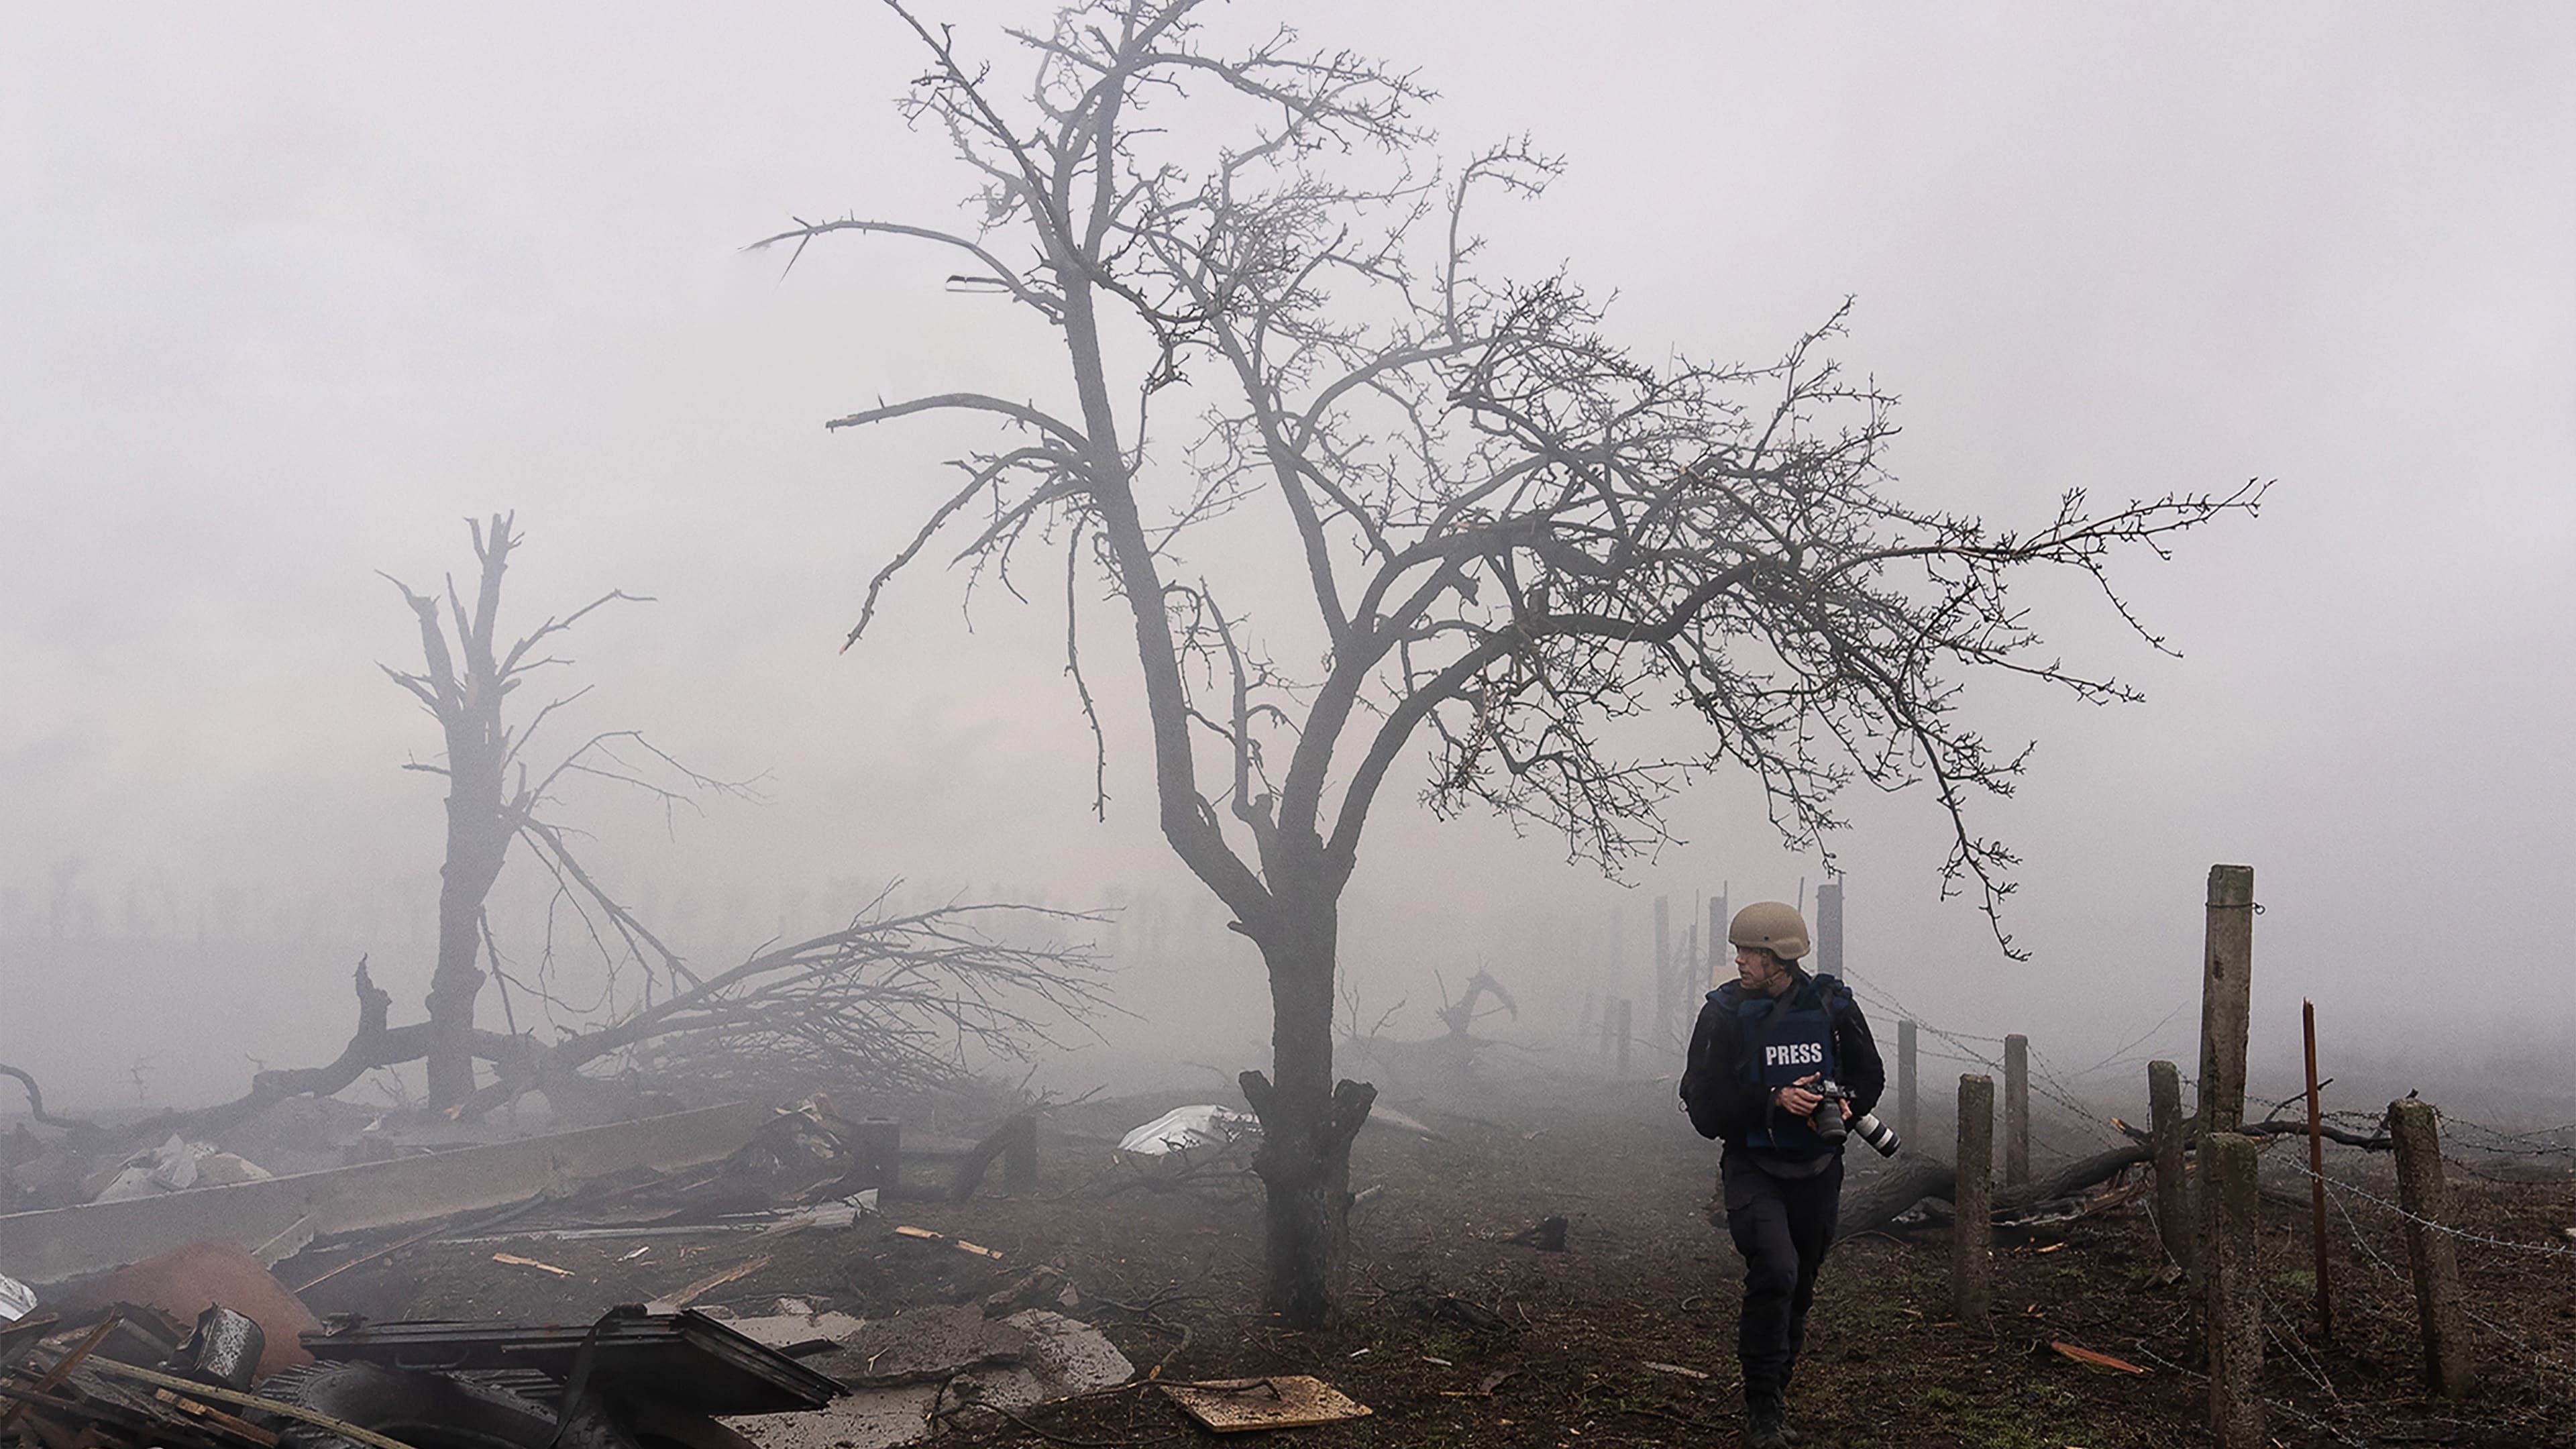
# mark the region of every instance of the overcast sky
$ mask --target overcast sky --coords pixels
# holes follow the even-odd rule
[[[345,936],[236,980],[190,982],[185,1024],[111,950],[50,945],[58,882],[90,903],[90,935],[189,931],[218,896],[287,917],[319,898],[430,901],[440,829],[433,726],[375,670],[418,647],[386,572],[421,586],[470,563],[463,517],[514,508],[528,542],[510,600],[524,621],[620,587],[658,601],[593,615],[573,642],[594,723],[637,726],[711,772],[766,776],[769,799],[676,823],[603,801],[599,853],[627,888],[774,901],[896,878],[1088,903],[1114,890],[1195,893],[1156,837],[1135,711],[1114,703],[1111,820],[1090,822],[1088,742],[1054,652],[1061,616],[989,593],[966,624],[954,575],[912,575],[868,645],[836,655],[865,581],[922,510],[956,428],[826,436],[823,419],[924,386],[1043,393],[1050,359],[991,305],[943,293],[944,259],[894,245],[820,245],[792,275],[741,245],[803,214],[949,217],[966,183],[892,105],[922,60],[884,11],[850,6],[13,8],[0,15],[0,733],[0,1052],[94,1093],[142,1054],[190,1089],[221,1090],[244,1052],[327,1058],[345,1017]],[[1855,973],[1930,1018],[2092,1059],[2138,1034],[2187,1061],[2198,965],[2202,877],[2216,860],[2258,868],[2258,1050],[2277,1050],[2305,994],[2340,1038],[2389,1048],[2408,1021],[2465,1050],[2576,1031],[2576,781],[2576,11],[2562,5],[1859,8],[1429,3],[1282,7],[1308,35],[1420,66],[1450,155],[1525,129],[1569,164],[1553,193],[1488,219],[1502,261],[1617,291],[1616,328],[1643,347],[1758,360],[1855,297],[1847,360],[1905,397],[1893,466],[1908,499],[2028,520],[2072,485],[2111,499],[2278,479],[2259,521],[2233,520],[2120,577],[2181,660],[2147,652],[2077,591],[2032,591],[2051,639],[2146,689],[2146,705],[2099,711],[2000,687],[1977,693],[1981,721],[2042,743],[2021,794],[1985,817],[2028,858],[2010,923],[2035,960],[2006,964],[1968,905],[1935,898],[1943,829],[1925,798],[1855,802],[1846,857]],[[1676,811],[1686,840],[1619,889],[1494,825],[1379,810],[1346,955],[1381,1001],[1507,958],[1537,917],[1638,920],[1655,892],[1791,896],[1822,867],[1777,849],[1751,791],[1718,781]],[[1192,1010],[1250,996],[1223,1030],[1261,1035],[1252,955],[1212,944]],[[1039,5],[957,7],[969,49],[999,53],[993,20],[1042,21]],[[431,963],[387,937],[377,975],[416,1004]],[[1102,688],[1133,694],[1104,632]]]

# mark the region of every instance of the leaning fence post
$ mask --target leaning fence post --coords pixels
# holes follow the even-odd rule
[[[1957,1105],[1957,1133],[1953,1206],[1951,1278],[1954,1316],[1963,1324],[1982,1324],[1992,1303],[1991,1222],[1994,1083],[1989,1076],[1964,1074],[1959,1079]]]
[[[1917,1140],[1918,1117],[1917,1106],[1917,1025],[1911,1018],[1899,1021],[1898,1032],[1897,1105],[1897,1128],[1901,1141]]]
[[[2004,1181],[2008,1186],[2026,1183],[2029,1177],[2029,1132],[2028,1045],[2026,1035],[2012,1034],[2004,1039],[2005,1094],[2004,1101]]]
[[[2439,1396],[2462,1399],[2474,1392],[2475,1382],[2454,1246],[2444,1224],[2448,1214],[2447,1190],[2441,1162],[2436,1115],[2430,1104],[2410,1099],[2391,1103],[2387,1121],[2396,1156],[2400,1204],[2408,1216],[2408,1251],[2417,1298],[2427,1387]]]
[[[2154,1060],[2148,1066],[2151,1124],[2149,1138],[2155,1173],[2154,1206],[2160,1240],[2170,1260],[2188,1271],[2193,1256],[2192,1227],[2184,1165],[2184,1119],[2181,1111],[2178,1067],[2170,1061]]]
[[[2208,1424],[2221,1449],[2264,1449],[2263,1412],[2258,1392],[2263,1346],[2259,1271],[2256,1259],[2258,1196],[2258,1145],[2255,1140],[2231,1131],[2201,1137],[2202,1193],[2213,1229],[2204,1244],[2202,1283],[2209,1379]]]

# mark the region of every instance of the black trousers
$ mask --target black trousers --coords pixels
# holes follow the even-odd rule
[[[1809,1178],[1774,1177],[1741,1151],[1729,1150],[1721,1159],[1719,1188],[1727,1227],[1747,1267],[1739,1327],[1739,1357],[1748,1404],[1783,1404],[1796,1358],[1802,1347],[1817,1274],[1832,1241],[1844,1168],[1838,1154],[1823,1171]]]

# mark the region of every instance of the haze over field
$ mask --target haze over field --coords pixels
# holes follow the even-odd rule
[[[869,6],[388,12],[278,5],[216,12],[14,10],[0,29],[0,678],[0,1052],[75,1107],[229,1094],[251,1067],[327,1059],[348,1029],[347,968],[364,951],[406,1017],[427,989],[441,838],[436,728],[375,667],[415,663],[417,627],[381,571],[421,589],[472,566],[463,518],[514,509],[527,538],[506,605],[522,628],[618,587],[656,600],[594,613],[568,641],[569,737],[633,727],[710,775],[759,779],[766,798],[676,814],[606,791],[575,801],[597,866],[701,962],[832,924],[879,891],[1114,907],[1125,1019],[1047,1074],[1078,1089],[1156,1052],[1231,1070],[1260,1062],[1269,1019],[1258,959],[1158,836],[1131,654],[1096,598],[1084,624],[1110,742],[1107,822],[1091,819],[1091,746],[1061,661],[1062,601],[924,570],[898,585],[866,643],[836,655],[870,575],[908,536],[968,431],[935,421],[827,436],[823,420],[930,387],[1047,396],[1049,337],[944,285],[949,259],[897,242],[835,238],[797,263],[741,248],[802,215],[948,220],[966,186],[938,137],[906,130],[891,102],[923,61],[893,17]],[[1763,361],[1854,297],[1845,361],[1901,395],[1898,495],[2007,522],[2042,518],[2070,486],[2107,501],[2279,479],[2263,507],[2119,569],[2127,597],[2182,658],[2158,656],[2082,589],[2039,585],[2025,597],[2067,658],[2142,686],[2147,703],[2103,710],[1989,679],[1971,706],[1993,735],[2041,742],[2020,794],[1978,817],[2025,856],[2006,921],[2033,959],[2007,962],[1972,903],[1937,898],[1947,825],[1922,795],[1847,798],[1850,962],[1867,998],[1967,1032],[2025,1031],[2065,1071],[2127,1051],[2189,1058],[2206,866],[2257,867],[2256,1057],[2292,1069],[2298,999],[2313,996],[2334,1049],[2406,1065],[2545,1064],[2576,1023],[2576,783],[2564,747],[2576,718],[2576,17],[2561,7],[1898,11],[1814,14],[1692,6],[1376,6],[1333,3],[1280,11],[1309,36],[1420,65],[1451,153],[1526,130],[1568,170],[1548,196],[1486,213],[1499,263],[1618,292],[1612,325],[1645,350]],[[1375,817],[1344,923],[1344,967],[1364,1015],[1428,1036],[1439,987],[1486,966],[1522,996],[1530,1034],[1595,990],[1642,993],[1650,899],[1811,893],[1824,862],[1781,849],[1750,782],[1721,776],[1679,804],[1676,843],[1618,883],[1486,818],[1439,823],[1393,789]],[[951,6],[971,50],[1043,6]],[[502,922],[533,943],[547,890],[505,881]],[[1294,560],[1252,549],[1197,561],[1276,583]]]

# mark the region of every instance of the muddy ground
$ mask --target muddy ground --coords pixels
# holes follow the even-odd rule
[[[1311,1372],[1372,1408],[1369,1419],[1287,1432],[1305,1446],[1731,1443],[1742,1422],[1732,1342],[1740,1268],[1727,1239],[1702,1218],[1716,1156],[1671,1106],[1669,1083],[1476,1080],[1385,1099],[1438,1134],[1373,1125],[1355,1153],[1357,1258],[1344,1319],[1322,1332],[1289,1332],[1257,1310],[1260,1203],[1245,1181],[1220,1173],[1175,1187],[1119,1167],[1109,1144],[1186,1094],[1064,1107],[1045,1120],[1039,1189],[950,1204],[923,1193],[847,1230],[579,1242],[422,1243],[337,1275],[306,1293],[317,1312],[568,1323],[754,1265],[699,1297],[696,1305],[759,1314],[784,1295],[868,1317],[919,1303],[975,1301],[1051,1264],[1076,1286],[1076,1314],[1101,1326],[1143,1371],[1177,1379]],[[1992,1321],[1963,1326],[1947,1312],[1945,1233],[1864,1237],[1838,1244],[1825,1272],[1790,1415],[1815,1445],[2114,1448],[2206,1443],[2185,1290],[2171,1279],[2146,1210],[2136,1204],[1997,1248]],[[2541,1252],[2461,1242],[2484,1391],[2467,1404],[2423,1399],[2401,1219],[2364,1198],[2345,1195],[2331,1225],[2336,1341],[2316,1342],[2304,1182],[2286,1164],[2304,1145],[2277,1144],[2267,1158],[2263,1278],[2272,1315],[2263,1388],[2278,1445],[2576,1445],[2576,1252],[2576,1183],[2563,1156],[2489,1162],[2454,1178],[2464,1228]],[[1214,1443],[1141,1385],[943,1432],[942,1445]],[[2383,1165],[2339,1149],[2328,1169],[2392,1200]],[[1516,1238],[1550,1214],[1570,1220],[1569,1250],[1543,1253]],[[2136,1375],[2076,1364],[2050,1347],[2062,1340],[2145,1368]],[[999,1250],[995,1260],[892,1230],[920,1227]],[[571,1275],[493,1261],[496,1251],[541,1260]],[[331,1264],[310,1256],[281,1271],[290,1281]],[[2061,1121],[2042,1140],[2084,1130]]]

